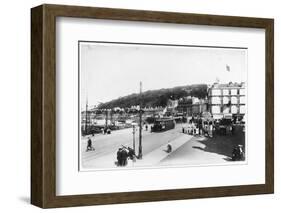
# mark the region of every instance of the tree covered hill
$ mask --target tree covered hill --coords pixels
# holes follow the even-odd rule
[[[152,90],[146,91],[142,93],[142,103],[143,107],[153,107],[160,106],[164,107],[167,105],[167,101],[170,99],[175,100],[188,96],[192,96],[200,98],[205,98],[207,95],[207,85],[205,84],[195,84],[197,85],[192,85],[180,86],[172,88],[164,88],[156,90]],[[100,109],[108,109],[116,107],[125,108],[130,108],[131,106],[135,106],[139,105],[140,101],[140,94],[134,93],[132,94],[115,99],[108,102],[102,103],[97,107]]]

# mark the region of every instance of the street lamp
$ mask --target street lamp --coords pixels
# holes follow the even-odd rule
[[[88,128],[87,124],[88,120],[88,98],[86,101],[86,112],[85,116],[86,120],[85,127],[85,135],[89,134],[88,133]]]
[[[139,116],[139,148],[138,159],[142,159],[142,82],[140,82],[140,101]]]
[[[135,131],[136,129],[134,124],[133,127],[133,149],[135,153],[135,134],[136,132]]]

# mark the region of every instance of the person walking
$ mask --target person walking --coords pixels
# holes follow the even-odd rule
[[[89,151],[93,150],[92,143],[92,141],[90,137],[88,137],[87,146],[86,152]]]

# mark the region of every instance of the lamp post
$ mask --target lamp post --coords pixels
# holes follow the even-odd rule
[[[140,101],[139,116],[139,148],[138,159],[142,159],[142,82],[140,82]]]
[[[86,112],[85,119],[86,117],[85,128],[85,135],[89,134],[88,133],[87,123],[88,119],[88,98],[86,101]]]
[[[135,125],[133,125],[133,149],[135,153]]]
[[[107,129],[108,125],[108,109],[106,109],[106,116],[105,120],[106,118],[105,123],[105,129]]]

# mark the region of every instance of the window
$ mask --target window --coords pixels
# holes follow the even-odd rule
[[[221,98],[219,97],[212,97],[211,102],[211,104],[221,104]]]
[[[241,90],[240,88],[240,93],[238,94],[242,95],[245,95],[245,89],[243,87]]]
[[[246,103],[246,99],[245,96],[241,96],[240,99],[240,104],[245,104]]]
[[[237,111],[237,106],[231,106],[231,113],[236,114],[237,114],[238,110]]]
[[[224,89],[223,91],[223,95],[226,96],[230,95],[229,94],[229,90],[228,89]]]
[[[237,89],[231,89],[231,95],[237,95]]]
[[[212,106],[211,109],[212,113],[216,113],[214,114],[219,113],[222,112],[220,110],[220,106]]]
[[[240,112],[241,114],[245,114],[246,112],[246,108],[243,104],[241,107],[240,105]]]
[[[230,108],[228,107],[223,107],[223,113],[230,113]]]
[[[229,98],[227,97],[223,97],[223,104],[228,104],[229,102]]]
[[[231,97],[231,103],[233,104],[237,104],[237,97]]]
[[[220,96],[221,94],[221,90],[219,89],[213,89],[212,91],[212,95],[215,96]]]

